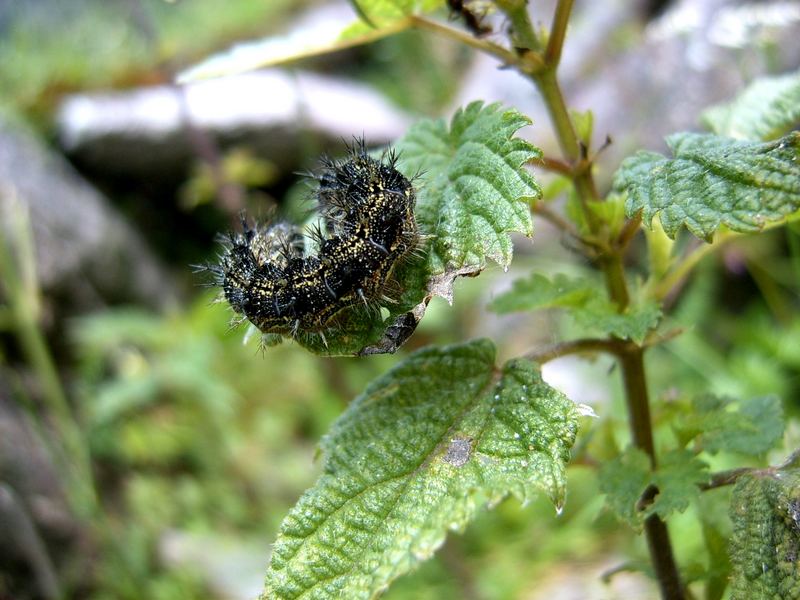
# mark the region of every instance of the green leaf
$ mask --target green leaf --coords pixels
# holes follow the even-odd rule
[[[629,339],[641,344],[649,331],[656,327],[661,317],[662,313],[659,305],[653,302],[633,304],[623,313],[618,312],[616,305],[601,296],[595,295],[583,306],[569,313],[578,325],[587,329],[616,336],[623,339]]]
[[[638,530],[641,526],[641,514],[637,509],[637,505],[642,495],[650,483],[650,461],[648,457],[643,451],[633,447],[628,447],[624,452],[614,459],[603,464],[600,470],[600,491],[606,495],[606,503],[616,516]]]
[[[591,147],[591,143],[594,129],[594,115],[591,110],[581,111],[575,110],[571,110],[570,113],[576,133],[583,144],[587,148]]]
[[[590,331],[613,335],[625,339],[631,339],[640,344],[649,331],[656,326],[661,317],[661,308],[655,303],[633,304],[623,313],[618,312],[616,305],[597,292],[598,288],[586,279],[573,279],[562,274],[556,275],[552,281],[539,274],[533,274],[530,278],[517,280],[512,284],[512,289],[494,299],[487,308],[499,314],[558,307],[571,309],[569,314],[579,326]]]
[[[649,224],[657,214],[667,235],[673,238],[683,224],[696,236],[708,241],[722,224],[737,232],[753,232],[761,230],[769,223],[779,222],[800,208],[800,163],[798,156],[800,133],[795,132],[779,140],[767,143],[744,142],[705,134],[680,133],[666,139],[674,155],[671,159],[652,152],[640,152],[624,161],[615,176],[614,187],[628,192],[626,211],[630,217],[642,210],[644,222]]]
[[[307,491],[283,523],[272,556],[262,599],[319,598],[373,598],[393,580],[430,556],[442,544],[448,530],[461,530],[482,510],[512,493],[524,502],[543,492],[559,506],[564,502],[566,464],[576,435],[578,414],[572,402],[542,381],[539,371],[529,361],[513,360],[499,369],[494,366],[495,348],[490,341],[480,340],[466,344],[418,351],[367,388],[345,411],[322,442],[325,461],[324,472],[313,488]]]
[[[443,5],[442,0],[351,0],[357,19],[345,22],[330,20],[319,21],[313,28],[306,25],[282,35],[237,44],[225,51],[212,56],[178,74],[176,82],[183,84],[198,80],[238,74],[265,67],[294,62],[305,58],[338,51],[347,48],[372,42],[412,27],[413,23],[408,17],[413,14],[431,11]]]
[[[496,297],[488,306],[489,310],[501,314],[557,307],[583,307],[596,290],[588,281],[581,279],[573,279],[561,274],[556,275],[552,281],[540,274],[533,274],[531,277],[514,281],[512,289]]]
[[[407,177],[414,178],[417,195],[416,217],[425,243],[414,256],[397,267],[393,274],[396,285],[402,292],[397,302],[386,306],[388,318],[370,307],[354,306],[339,316],[337,329],[325,332],[325,339],[315,333],[296,340],[312,352],[328,355],[368,354],[394,352],[411,334],[424,314],[428,301],[437,294],[452,302],[452,282],[457,276],[476,276],[491,258],[506,267],[512,255],[511,230],[532,234],[529,202],[540,194],[539,188],[524,165],[540,155],[539,149],[513,135],[530,121],[515,110],[504,110],[499,104],[485,105],[476,101],[456,113],[449,128],[443,120],[422,120],[415,124],[395,146],[399,154],[398,167]]]
[[[656,513],[664,519],[674,512],[683,512],[689,505],[690,501],[698,497],[701,491],[697,485],[708,481],[707,465],[687,450],[673,450],[660,456],[657,471],[651,471],[649,457],[641,450],[630,446],[620,455],[602,466],[600,472],[600,491],[606,494],[606,503],[619,518],[637,529],[641,527],[643,518]],[[638,506],[644,492],[651,485],[658,487],[658,492],[651,504],[642,511]]]
[[[681,449],[665,453],[660,456],[657,470],[653,473],[651,482],[659,488],[653,503],[645,511],[645,515],[658,514],[663,520],[674,512],[684,512],[692,500],[696,499],[701,494],[698,484],[707,483],[709,479],[707,464],[696,458],[689,450]]]
[[[432,274],[438,274],[461,269],[476,273],[484,268],[489,258],[506,267],[512,259],[512,242],[508,234],[514,230],[532,236],[530,203],[541,196],[541,189],[523,165],[541,156],[541,152],[528,142],[513,135],[522,127],[530,124],[530,120],[515,110],[505,110],[497,103],[484,106],[482,102],[474,102],[455,114],[449,128],[443,120],[417,122],[395,145],[400,153],[399,166],[407,174],[420,173],[417,216],[433,239],[430,256]]]
[[[734,452],[755,456],[762,455],[774,447],[783,436],[784,426],[783,406],[779,398],[772,396],[760,397],[741,402],[729,398],[705,395],[693,399],[691,413],[682,416],[675,423],[676,432],[687,441],[697,436],[702,448],[712,453],[723,451]]]
[[[731,598],[761,600],[800,598],[800,562],[798,558],[800,546],[800,474],[797,470],[781,471],[740,476],[734,489],[731,499],[730,513],[733,524],[733,534],[730,544],[730,551],[733,567],[732,571]]]
[[[786,134],[800,124],[800,72],[781,76],[760,78],[755,81],[732,102],[712,107],[704,112],[701,117],[702,122],[714,133],[732,138],[762,141],[772,140]]]

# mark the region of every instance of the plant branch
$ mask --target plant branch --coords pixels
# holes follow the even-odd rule
[[[558,229],[569,235],[577,238],[581,238],[579,233],[572,223],[554,211],[545,203],[540,201],[532,203],[531,209],[533,213],[540,216],[549,222]]]
[[[741,468],[736,468],[712,474],[708,483],[699,486],[702,491],[705,491],[734,484],[740,476],[745,474],[760,471],[757,469],[745,467]]]
[[[557,4],[549,36],[547,47],[545,51],[545,61],[548,66],[552,68],[557,67],[560,61],[564,41],[567,27],[572,7],[573,0],[561,0]]]
[[[621,350],[621,346],[619,342],[613,339],[589,338],[578,339],[559,343],[525,353],[522,357],[542,365],[543,364],[564,356],[573,354],[602,352],[615,355],[618,355]]]
[[[538,52],[542,50],[542,46],[538,36],[535,32],[531,23],[527,8],[527,0],[496,0],[496,5],[505,13],[512,25],[512,39],[515,46],[522,49]]]
[[[601,200],[593,178],[589,150],[579,139],[565,102],[556,74],[573,0],[558,0],[544,60],[544,67],[534,71],[519,69],[536,85],[545,103],[562,154],[571,167],[573,183],[592,236],[599,236],[604,228],[590,207],[590,202]],[[611,336],[600,343],[595,340],[590,342],[577,340],[527,355],[533,359],[548,360],[564,354],[597,349],[613,349],[620,362],[632,437],[635,445],[647,453],[654,469],[657,463],[653,437],[646,377],[644,366],[644,347]],[[645,520],[645,532],[652,562],[663,600],[683,600],[686,596],[674,558],[666,524],[655,513]],[[606,249],[597,261],[604,274],[609,295],[616,304],[619,311],[623,312],[630,302],[624,267],[625,251],[636,230],[637,223],[629,221],[618,240],[607,240]],[[532,29],[523,0],[498,0],[498,6],[507,14],[513,25],[515,44],[520,40],[532,40],[526,47],[537,50],[538,39]]]
[[[467,32],[444,24],[432,19],[417,15],[410,15],[408,18],[412,26],[439,34],[471,47],[479,50],[497,58],[506,65],[516,66],[521,68],[522,62],[519,56],[505,48],[488,40],[477,38]]]
[[[620,250],[624,252],[635,236],[639,231],[641,227],[641,212],[626,221],[617,239],[616,244]]]
[[[571,179],[574,177],[573,169],[569,164],[559,159],[548,157],[540,157],[542,158],[534,159],[528,163],[534,166],[537,166],[549,171],[561,174]]]

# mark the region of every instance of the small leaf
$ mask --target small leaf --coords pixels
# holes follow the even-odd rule
[[[743,142],[710,135],[685,133],[672,135],[666,140],[675,156],[671,160],[653,152],[641,152],[625,160],[615,176],[614,187],[628,192],[626,211],[630,217],[642,210],[644,222],[649,224],[657,214],[666,232],[672,239],[683,224],[696,236],[709,241],[721,224],[736,232],[753,232],[761,230],[769,223],[779,222],[800,208],[800,161],[798,157],[800,133],[795,132],[777,141],[766,143]]]
[[[576,434],[578,415],[572,402],[542,381],[538,370],[528,361],[512,360],[501,369],[494,367],[495,347],[486,340],[455,346],[418,351],[367,388],[345,411],[321,444],[326,457],[324,473],[285,519],[273,552],[262,599],[319,598],[372,598],[388,586],[391,581],[430,556],[442,544],[448,530],[461,530],[483,509],[511,493],[523,501],[543,492],[559,506],[564,501],[566,463]]]
[[[800,562],[797,557],[800,550],[800,473],[796,470],[786,470],[773,473],[745,475],[739,477],[731,498],[730,516],[734,526],[730,546],[732,567],[731,599],[787,599],[800,597]]]
[[[693,410],[676,421],[675,429],[686,441],[696,436],[701,447],[709,452],[727,451],[756,456],[765,454],[782,438],[784,429],[784,419],[782,403],[776,396],[764,396],[741,402],[728,398],[705,395],[694,399],[692,405]]]
[[[540,188],[524,165],[542,154],[528,142],[513,135],[522,127],[530,124],[530,120],[514,110],[503,110],[499,104],[484,105],[480,102],[474,102],[454,115],[449,129],[443,120],[417,122],[396,145],[401,157],[399,163],[401,170],[409,174],[420,173],[417,216],[433,239],[431,251],[431,269],[434,274],[470,267],[476,273],[485,267],[488,258],[504,266],[510,263],[512,255],[512,243],[508,233],[514,231],[532,235],[530,203],[541,196]]]
[[[633,447],[628,447],[624,452],[614,459],[603,464],[600,470],[600,491],[606,495],[606,503],[616,516],[638,530],[641,526],[641,515],[636,506],[650,482],[650,461],[648,457],[643,451]]]
[[[586,279],[573,279],[561,274],[555,276],[552,281],[539,274],[534,274],[529,279],[515,280],[511,290],[499,296],[492,301],[488,308],[498,314],[558,307],[571,309],[568,314],[579,326],[588,330],[616,336],[623,339],[630,339],[640,344],[647,334],[657,325],[662,313],[658,304],[652,302],[631,305],[625,312],[620,313],[616,305],[607,299]]]
[[[598,295],[592,297],[584,306],[569,313],[578,325],[587,329],[612,335],[624,339],[630,339],[637,343],[641,343],[649,332],[657,325],[661,317],[662,313],[659,305],[653,302],[630,305],[624,313],[617,312],[617,305]]]
[[[586,280],[570,278],[562,274],[558,274],[551,280],[539,274],[533,274],[530,278],[515,280],[512,289],[498,296],[488,306],[489,310],[501,314],[557,307],[577,307],[584,306],[589,299],[597,290]]]
[[[660,456],[657,470],[653,473],[651,482],[659,488],[653,503],[645,511],[646,515],[657,514],[664,519],[674,512],[684,512],[691,502],[701,494],[699,484],[708,482],[708,465],[694,456],[690,451],[683,449],[665,453]]]
[[[772,140],[786,134],[800,124],[800,72],[781,76],[760,78],[753,82],[732,102],[710,108],[703,113],[700,120],[716,134],[733,138],[760,141]]]
[[[399,155],[397,168],[413,181],[417,193],[416,218],[423,234],[423,244],[415,255],[395,268],[393,278],[402,293],[398,301],[387,306],[388,319],[377,311],[358,305],[339,317],[337,330],[326,332],[325,341],[318,335],[299,338],[297,342],[313,352],[331,355],[392,353],[411,335],[424,314],[429,300],[438,294],[452,303],[452,282],[457,276],[476,276],[491,258],[506,267],[512,256],[511,230],[529,235],[533,232],[529,204],[541,191],[525,167],[526,163],[540,154],[538,149],[514,135],[518,129],[531,121],[516,111],[503,109],[499,104],[485,105],[475,102],[456,112],[449,129],[443,120],[423,120],[418,122],[394,145]]]
[[[583,144],[586,148],[590,148],[594,127],[594,113],[590,110],[582,111],[572,110],[570,113],[576,133]]]

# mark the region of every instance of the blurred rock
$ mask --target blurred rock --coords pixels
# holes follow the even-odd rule
[[[189,127],[201,129],[211,134],[222,147],[243,145],[285,170],[291,170],[301,164],[309,133],[317,139],[338,143],[361,133],[374,145],[395,139],[404,132],[410,120],[372,88],[351,81],[308,73],[269,70],[194,83],[183,86],[157,86],[129,91],[72,95],[64,99],[57,116],[58,129],[64,149],[81,167],[113,175],[143,177],[158,177],[185,170],[198,154],[192,143]]]
[[[80,306],[98,306],[110,301],[136,302],[152,307],[162,308],[174,300],[175,292],[171,279],[148,250],[141,239],[110,206],[106,198],[79,176],[61,156],[50,151],[22,122],[0,111],[0,233],[11,236],[11,214],[21,206],[28,215],[33,232],[37,277],[42,288]]]

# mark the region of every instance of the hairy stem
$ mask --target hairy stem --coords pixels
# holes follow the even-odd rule
[[[544,57],[545,68],[525,73],[535,83],[543,98],[563,155],[572,166],[572,179],[592,235],[600,235],[601,225],[590,207],[590,202],[600,200],[593,177],[588,149],[584,147],[577,135],[556,76],[556,68],[561,55],[566,28],[572,6],[572,0],[559,0]],[[654,468],[657,464],[653,437],[644,360],[644,347],[611,337],[609,342],[617,351],[623,378],[632,438],[635,445],[647,453]],[[674,558],[666,524],[655,514],[645,520],[645,532],[651,558],[663,600],[684,600],[685,594]],[[606,251],[597,262],[604,273],[609,296],[617,305],[619,312],[625,311],[630,302],[623,262],[625,250],[633,234],[626,230],[624,240],[609,240]],[[501,6],[513,23],[516,39],[537,38],[531,29],[530,36],[520,29],[527,23]],[[653,496],[658,490],[652,489]]]
[[[573,0],[564,0],[559,2],[556,8],[545,53],[545,62],[554,69],[559,64],[567,27],[572,8]]]
[[[516,66],[520,65],[520,59],[517,55],[505,48],[488,40],[475,37],[464,31],[444,24],[438,21],[417,15],[411,15],[408,18],[412,26],[432,32],[446,37],[496,57],[505,64]]]
[[[760,470],[747,467],[742,467],[719,472],[711,475],[708,483],[699,486],[702,491],[705,491],[734,484],[735,484],[740,476],[749,473],[757,472]]]
[[[522,356],[534,362],[541,364],[554,360],[563,356],[574,354],[601,352],[617,355],[620,351],[622,346],[615,340],[609,339],[582,338],[565,342],[557,343],[547,347],[530,351]]]

